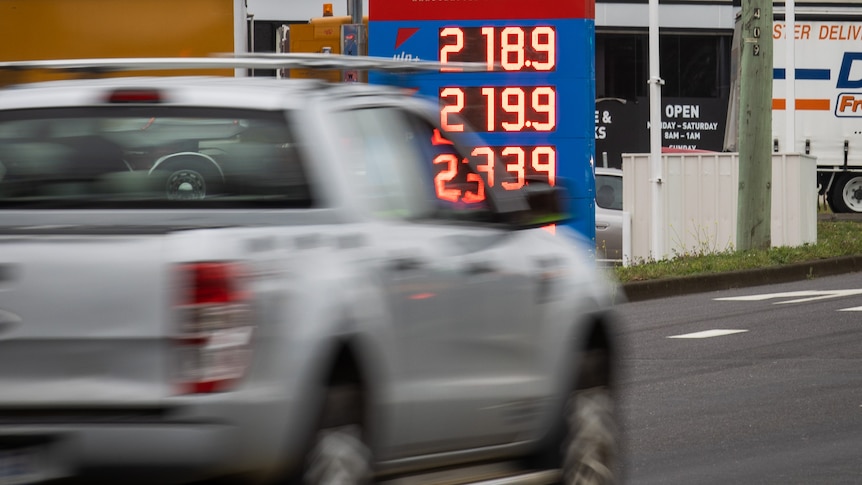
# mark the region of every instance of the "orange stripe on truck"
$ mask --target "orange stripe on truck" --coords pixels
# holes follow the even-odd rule
[[[795,109],[798,111],[830,111],[831,109],[829,99],[797,99],[795,102]],[[774,98],[772,101],[772,110],[786,110],[786,99],[782,98]]]

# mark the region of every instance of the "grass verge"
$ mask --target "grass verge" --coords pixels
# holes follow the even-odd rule
[[[862,254],[862,223],[853,221],[817,221],[817,243],[794,247],[776,247],[765,250],[735,251],[727,251],[723,253],[687,255],[667,260],[654,260],[639,262],[627,267],[618,266],[613,269],[617,279],[621,283],[703,274],[752,269],[845,256]]]

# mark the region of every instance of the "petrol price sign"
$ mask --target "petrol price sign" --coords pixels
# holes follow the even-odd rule
[[[573,216],[571,226],[591,239],[595,236],[593,158],[595,142],[594,0],[530,0],[451,0],[445,1],[371,0],[369,4],[369,55],[408,60],[436,61],[444,65],[440,73],[411,76],[410,81],[420,94],[438,99],[440,125],[446,132],[461,132],[468,127],[480,134],[487,145],[475,148],[471,154],[482,172],[491,175],[495,163],[502,164],[510,179],[498,182],[489,177],[488,184],[501,183],[505,189],[518,189],[531,177],[545,178],[551,185],[565,179],[569,194],[568,209]],[[457,67],[447,68],[446,64],[464,62],[486,64],[486,72],[461,72]],[[452,197],[442,184],[437,195]]]

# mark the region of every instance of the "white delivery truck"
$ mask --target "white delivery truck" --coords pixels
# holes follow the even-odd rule
[[[772,131],[774,151],[804,153],[817,157],[817,180],[820,192],[826,199],[833,212],[862,212],[862,12],[858,8],[824,7],[796,9],[796,20],[792,29],[785,22],[782,10],[777,10],[772,34],[774,51]],[[795,105],[795,139],[788,142],[785,124],[788,119],[787,61],[786,50],[791,29],[793,33],[795,76],[793,101]]]

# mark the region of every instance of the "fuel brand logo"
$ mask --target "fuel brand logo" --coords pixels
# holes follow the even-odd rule
[[[396,52],[400,49],[399,48],[419,31],[419,28],[399,28],[397,32],[394,47],[395,54],[393,55],[393,59],[409,61],[419,61],[422,60],[418,57],[403,51],[400,54]]]

